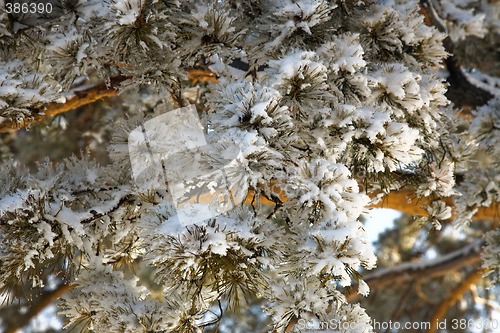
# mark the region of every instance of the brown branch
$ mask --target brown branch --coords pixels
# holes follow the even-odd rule
[[[216,74],[209,70],[200,68],[193,68],[188,70],[188,79],[192,82],[190,83],[195,84],[199,82],[202,82],[217,83],[218,81]]]
[[[64,103],[49,103],[35,115],[31,118],[26,120],[22,123],[18,123],[10,120],[0,123],[0,133],[3,133],[16,131],[29,125],[68,111],[73,110],[79,107],[93,103],[103,98],[115,96],[117,93],[116,87],[126,78],[123,77],[117,77],[111,79],[110,85],[101,84],[82,91],[76,91],[75,96],[69,99]]]
[[[447,312],[456,302],[462,298],[463,294],[469,290],[484,276],[485,270],[480,267],[473,272],[463,281],[439,304],[434,313],[431,319],[431,328],[426,331],[426,333],[435,333],[438,328],[438,323],[443,319]]]
[[[27,312],[18,318],[9,325],[11,326],[7,326],[5,333],[15,333],[19,329],[25,326],[36,316],[45,308],[57,299],[75,287],[71,284],[62,284],[56,289],[45,293],[40,296],[31,306]]]
[[[44,120],[62,113],[70,111],[82,106],[88,105],[104,98],[116,96],[118,92],[116,87],[127,78],[123,76],[118,76],[111,79],[109,84],[100,84],[82,91],[76,91],[75,96],[69,99],[64,103],[49,103],[42,108],[30,119],[25,119],[23,123],[18,123],[11,120],[7,120],[0,123],[0,133],[15,132],[27,126]],[[193,68],[187,69],[188,77],[192,84],[196,84],[198,82],[205,82],[214,83],[218,81],[216,75],[211,71],[206,69]]]
[[[476,264],[481,261],[480,251],[484,243],[483,239],[475,242],[441,257],[439,259],[421,262],[406,262],[390,268],[379,270],[365,276],[364,280],[370,287],[371,291],[377,290],[392,285],[400,284],[405,282],[431,278],[445,275],[450,273],[455,272],[464,267]],[[346,297],[351,301],[359,296],[357,293],[349,293]]]
[[[400,212],[411,215],[424,216],[429,216],[428,212],[423,207],[430,204],[431,199],[426,197],[422,198],[417,198],[414,191],[409,189],[387,193],[383,200],[375,204],[368,206],[371,208],[388,208],[400,211]],[[477,220],[482,219],[491,220],[497,220],[500,216],[500,205],[495,203],[488,207],[480,207],[472,219]],[[283,191],[273,184],[273,194],[282,202],[286,202],[288,199]],[[247,204],[252,204],[255,200],[255,192],[250,190],[244,202]],[[455,207],[453,198],[448,197],[441,199],[453,209]],[[267,205],[274,205],[274,202],[263,196],[261,196],[261,203]],[[206,198],[200,196],[200,202],[209,202],[210,196]],[[371,194],[372,198],[375,194]]]
[[[427,197],[421,198],[417,198],[414,191],[408,189],[406,190],[401,190],[388,193],[383,200],[370,206],[372,208],[387,208],[394,209],[406,214],[421,216],[429,216],[428,212],[423,207],[430,204],[431,199]],[[484,219],[494,221],[500,219],[500,205],[494,203],[488,207],[479,207],[477,212],[472,219],[476,220]],[[441,198],[448,206],[452,207],[452,220],[455,216],[455,206],[454,199],[451,197]]]

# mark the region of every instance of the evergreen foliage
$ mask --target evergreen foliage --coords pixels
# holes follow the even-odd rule
[[[41,116],[49,103],[63,103],[94,84],[119,82],[117,98],[79,109],[79,114],[33,127],[13,139],[3,135],[0,152],[0,292],[8,305],[19,300],[32,301],[54,282],[73,286],[58,302],[67,328],[77,332],[207,332],[218,328],[226,314],[261,306],[275,332],[306,331],[296,324],[298,319],[348,323],[352,329],[337,332],[373,332],[368,311],[345,296],[351,293],[370,294],[363,276],[376,266],[376,257],[362,224],[369,207],[391,191],[412,188],[415,196],[430,198],[423,228],[441,227],[453,214],[448,197],[455,197],[454,224],[466,228],[480,207],[489,207],[500,202],[499,96],[479,108],[472,122],[460,118],[445,94],[447,85],[439,68],[448,54],[442,43],[447,35],[425,24],[418,1],[379,0],[227,0],[223,1],[171,0],[53,0],[53,15],[0,14],[0,121],[21,124]],[[210,151],[205,155],[180,156],[171,164],[183,171],[196,163],[210,170],[220,169],[237,146],[239,150],[238,182],[230,191],[240,201],[231,209],[201,223],[183,225],[177,216],[173,195],[164,183],[145,190],[133,177],[127,139],[131,131],[149,120],[190,104],[195,104]],[[494,14],[471,10],[466,1],[436,1],[435,8],[459,49],[466,39],[500,33]],[[491,277],[498,279],[500,245],[498,224],[485,236],[484,265]],[[194,69],[210,69],[218,82],[191,84],[187,74]],[[85,113],[86,131],[71,126]],[[50,159],[38,158],[41,150],[51,146]],[[383,265],[388,264],[386,249],[379,249]],[[460,61],[476,66],[466,53]]]

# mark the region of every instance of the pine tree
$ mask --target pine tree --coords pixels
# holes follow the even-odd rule
[[[14,1],[0,0],[0,80],[0,293],[4,299],[0,327],[10,333],[23,326],[50,301],[56,301],[65,329],[75,332],[307,332],[325,323],[341,325],[334,332],[373,332],[371,317],[378,320],[425,321],[458,318],[477,319],[495,302],[484,295],[499,282],[500,124],[500,105],[498,41],[500,4],[494,1],[304,0],[224,0],[220,1],[174,0],[76,0]],[[387,206],[422,217],[397,222],[394,229],[382,234],[375,249],[369,242],[362,222],[371,207]],[[488,300],[486,307],[467,310],[453,306],[461,290],[476,284],[483,277],[481,290],[464,301]],[[380,305],[396,301],[400,293],[421,298],[423,303],[384,308]],[[420,292],[439,289],[443,295],[431,299],[432,312]],[[470,43],[493,63],[489,65],[466,47]],[[440,259],[425,261],[431,250]],[[372,291],[376,297],[357,302]],[[426,274],[440,276],[442,280],[426,279]],[[446,238],[453,228],[460,236]],[[446,276],[451,267],[459,273]]]

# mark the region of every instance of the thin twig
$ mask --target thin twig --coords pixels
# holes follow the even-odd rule
[[[474,303],[484,305],[495,311],[500,313],[500,305],[496,300],[480,297],[478,294],[476,285],[471,287],[471,292]]]
[[[32,304],[28,311],[6,329],[5,333],[15,333],[19,329],[25,326],[36,316],[44,309],[53,302],[60,297],[74,288],[74,284],[62,284],[56,289],[49,292],[43,294],[35,301]]]

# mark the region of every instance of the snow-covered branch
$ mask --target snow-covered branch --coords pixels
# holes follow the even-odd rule
[[[481,249],[484,245],[484,240],[477,240],[471,244],[445,255],[432,260],[425,260],[417,262],[407,262],[396,266],[378,270],[371,274],[366,274],[364,277],[365,282],[369,285],[371,290],[378,290],[388,286],[413,280],[432,278],[437,276],[441,276],[458,270],[462,268],[474,265],[480,262],[481,258],[480,253]],[[357,297],[353,293],[350,297]]]

